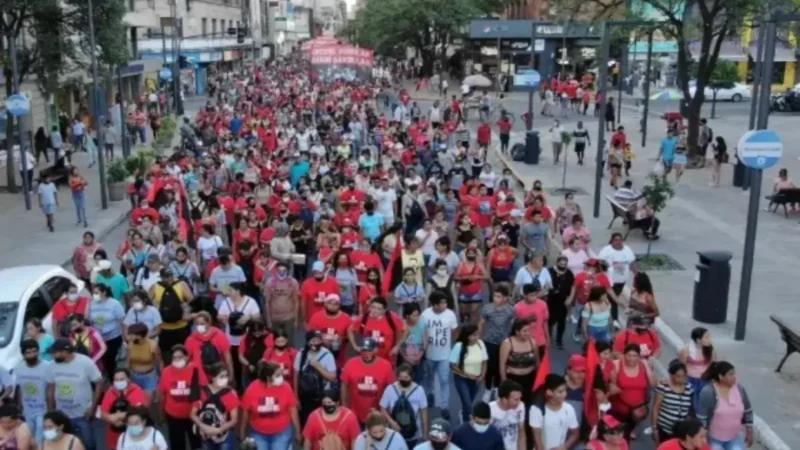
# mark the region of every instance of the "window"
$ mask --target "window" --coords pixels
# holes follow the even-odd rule
[[[26,322],[31,319],[36,318],[43,320],[51,308],[49,302],[42,293],[43,289],[39,289],[32,294],[27,303],[24,315],[24,321]]]
[[[216,35],[217,33],[217,19],[212,19],[212,35]]]
[[[220,32],[224,34],[226,34],[227,33],[226,22],[223,18],[220,23]]]
[[[208,29],[208,22],[207,18],[202,18],[201,25],[201,33],[203,37],[206,37],[208,32],[207,27]]]

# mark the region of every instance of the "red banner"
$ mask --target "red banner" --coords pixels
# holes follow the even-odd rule
[[[310,50],[310,59],[312,66],[347,66],[372,67],[374,64],[374,51],[348,45],[336,44],[324,45],[313,46]]]

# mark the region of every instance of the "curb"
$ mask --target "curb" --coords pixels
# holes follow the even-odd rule
[[[108,225],[100,230],[95,234],[95,240],[99,242],[103,240],[115,229],[127,220],[129,216],[131,211],[127,211],[121,214]],[[70,255],[60,266],[66,268],[72,264],[72,256]]]
[[[753,426],[755,434],[755,440],[767,450],[791,450],[788,444],[785,443],[764,420],[757,415],[754,415],[754,422]],[[676,353],[682,349],[685,344],[682,338],[667,324],[661,318],[657,318],[654,325],[662,339],[673,348]],[[497,158],[503,165],[511,171],[513,177],[525,188],[524,183],[518,171],[510,164],[506,157],[495,148],[494,151]],[[658,373],[663,376],[667,373],[667,369],[661,361],[656,360],[654,365]]]

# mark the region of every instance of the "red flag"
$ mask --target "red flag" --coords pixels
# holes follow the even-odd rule
[[[535,391],[544,385],[546,377],[551,373],[551,368],[549,351],[549,347],[546,347],[541,363],[536,374],[532,390]]]
[[[400,262],[402,247],[402,240],[400,235],[396,233],[396,243],[385,272],[385,275],[382,281],[382,292],[384,296],[388,296],[391,292],[394,283],[395,273],[402,263]],[[399,277],[397,281],[399,282]]]
[[[594,340],[590,340],[587,345],[586,366],[584,405],[584,413],[588,424],[592,427],[596,426],[599,418],[599,407],[595,393],[595,380],[600,369],[599,364],[599,356],[596,349]]]

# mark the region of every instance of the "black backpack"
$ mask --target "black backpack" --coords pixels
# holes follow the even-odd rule
[[[183,305],[181,299],[176,290],[174,285],[168,286],[159,281],[158,283],[164,290],[159,305],[159,312],[164,323],[176,323],[183,320],[184,314]]]
[[[90,356],[88,344],[89,338],[87,334],[87,337],[83,339],[79,338],[76,338],[74,344],[75,352],[86,356]]]
[[[256,339],[249,343],[249,345],[245,353],[245,358],[249,364],[255,367],[259,364],[257,363],[262,360],[267,350],[266,341],[266,336]]]
[[[231,312],[230,313],[228,321],[230,336],[240,336],[244,335],[247,329],[246,325],[243,326],[238,324],[238,322],[244,315],[243,311],[247,306],[251,298],[246,298],[244,305],[242,307],[242,311],[237,311],[232,303],[228,300],[226,300],[228,303],[228,307]]]
[[[419,201],[413,198],[412,203],[409,209],[409,213],[408,217],[409,221],[414,222],[421,222],[425,216],[425,212]]]
[[[413,388],[408,394],[400,392],[396,385],[392,385],[398,398],[391,411],[391,418],[398,424],[400,433],[406,441],[415,437],[418,429],[417,425],[416,414],[408,398],[418,389],[418,385]]]
[[[298,380],[298,389],[299,393],[303,398],[313,402],[321,401],[324,390],[325,381],[321,373],[310,364],[302,360],[302,365]],[[317,361],[319,361],[328,353],[325,353],[317,356]]]
[[[127,412],[130,406],[130,404],[125,396],[124,391],[114,402],[111,407],[109,413],[114,414],[120,412]],[[119,432],[123,432],[126,430],[126,426],[123,421],[122,426],[110,425],[110,428],[114,431]]]
[[[202,423],[214,427],[220,427],[226,420],[226,411],[224,403],[222,401],[222,397],[229,392],[232,388],[224,388],[216,393],[212,393],[210,389],[206,385],[205,390],[207,398],[203,403],[197,414]],[[227,438],[229,431],[224,433],[213,436],[208,436],[209,439],[216,443],[223,443]],[[195,427],[195,432],[199,431]]]
[[[221,355],[219,351],[213,344],[210,339],[201,343],[200,354],[201,363],[203,367],[209,367],[222,361]]]

